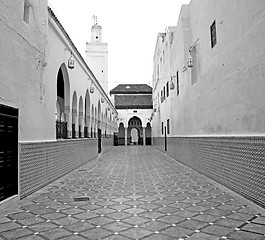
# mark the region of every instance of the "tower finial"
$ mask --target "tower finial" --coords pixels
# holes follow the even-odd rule
[[[92,18],[94,21],[94,25],[97,25],[97,16],[95,15],[94,14]]]

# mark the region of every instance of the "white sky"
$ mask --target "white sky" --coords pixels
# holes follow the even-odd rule
[[[180,10],[182,4],[188,4],[191,0],[74,0],[49,0],[51,6],[59,20],[67,32],[81,54],[85,58],[85,50],[86,42],[90,41],[90,31],[93,24],[92,15],[98,16],[98,24],[102,26],[102,32],[103,42],[108,42],[108,63],[108,71],[109,90],[121,83],[143,83],[152,84],[153,57],[158,32],[165,32],[166,26],[173,26],[177,25]]]

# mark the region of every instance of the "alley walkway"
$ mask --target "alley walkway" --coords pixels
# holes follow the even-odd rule
[[[0,212],[0,239],[67,239],[71,240],[94,239],[134,239],[157,240],[182,239],[197,240],[232,239],[249,240],[253,239],[258,240],[265,239],[265,216],[263,210],[251,204],[246,200],[229,191],[203,176],[161,153],[153,147],[134,146],[116,147],[111,151],[81,167],[46,187],[19,202],[19,205],[4,211]]]

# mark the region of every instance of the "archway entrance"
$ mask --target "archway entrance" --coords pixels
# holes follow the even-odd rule
[[[139,135],[140,137],[139,130],[135,128],[132,128],[131,131],[131,135],[130,133],[131,138],[130,139],[130,144],[134,145],[138,145],[139,141]]]
[[[118,134],[118,145],[125,145],[125,130],[124,125],[125,124],[121,123],[119,125],[118,131],[119,129]]]
[[[66,138],[68,137],[68,133],[69,127],[68,125],[70,109],[70,87],[68,73],[65,64],[62,64],[59,69],[57,75],[57,91],[56,112],[56,137],[57,139]]]
[[[142,122],[140,118],[135,116],[131,118],[130,117],[128,124],[127,144],[128,145],[132,144],[143,145],[143,131]],[[132,132],[134,135],[136,130],[137,132],[137,142],[132,142]]]
[[[151,124],[148,122],[145,129],[145,139],[146,145],[152,145],[152,139],[151,128]]]

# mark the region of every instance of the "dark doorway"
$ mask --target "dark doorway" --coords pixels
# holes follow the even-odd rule
[[[167,130],[165,125],[164,129],[165,137],[165,151],[167,151]]]
[[[101,129],[98,129],[98,153],[101,153],[102,151],[102,138],[101,140],[102,136]]]
[[[119,128],[118,131],[119,129],[118,136],[118,145],[125,145],[125,131],[124,124],[122,123],[119,124]]]
[[[130,144],[137,145],[138,145],[139,141],[139,139],[140,131],[136,128],[132,128],[130,134]]]
[[[152,145],[151,130],[151,124],[148,122],[145,129],[145,137],[146,145]]]
[[[18,194],[18,109],[13,108],[2,105],[0,105],[0,202],[7,198],[12,196]]]

